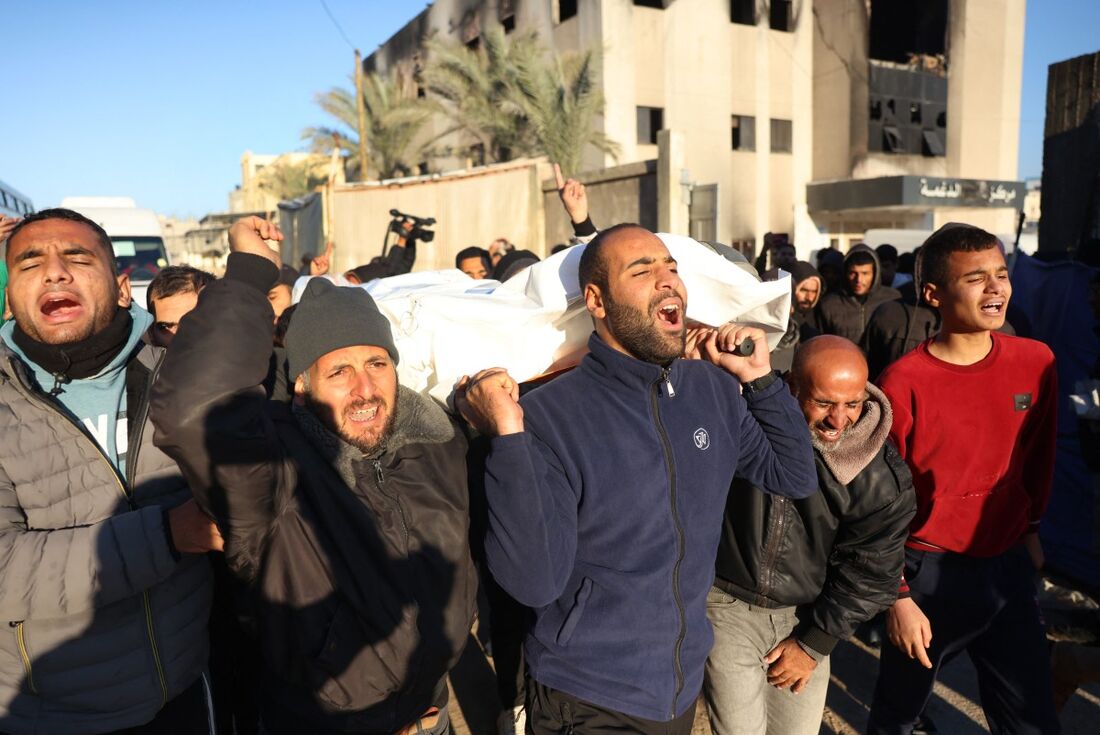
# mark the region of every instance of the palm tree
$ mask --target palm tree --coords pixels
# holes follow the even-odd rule
[[[546,50],[533,32],[508,39],[500,25],[483,30],[480,46],[475,52],[456,42],[428,41],[428,62],[421,75],[429,91],[442,99],[442,108],[458,130],[463,130],[485,154],[489,163],[522,156],[546,154],[568,173],[577,173],[584,151],[590,145],[615,157],[620,148],[595,127],[596,117],[602,112],[603,100],[597,81],[597,57],[593,52],[557,57]]]
[[[372,73],[364,76],[363,94],[366,110],[366,133],[370,168],[382,178],[391,178],[412,173],[427,143],[417,140],[419,133],[432,114],[432,107],[421,100],[403,95],[399,84],[393,75],[385,77]],[[315,101],[325,112],[343,124],[344,128],[310,127],[302,130],[302,138],[311,140],[311,150],[328,153],[335,142],[348,162],[349,173],[360,179],[366,179],[366,173],[359,171],[357,135],[353,132],[359,127],[354,93],[335,86],[327,92],[315,95]]]
[[[320,156],[315,159],[293,163],[279,158],[273,164],[265,167],[260,176],[258,186],[276,195],[280,201],[286,201],[310,193],[327,180],[325,169],[328,160]]]
[[[585,149],[590,146],[617,159],[620,149],[618,145],[595,127],[596,117],[602,113],[604,100],[597,83],[597,57],[591,50],[578,54],[570,54],[547,63],[534,63],[527,59],[519,66],[514,85],[540,148],[553,161],[559,163],[565,175],[578,174]]]
[[[526,112],[518,102],[513,86],[517,69],[543,53],[534,34],[522,34],[509,41],[500,26],[484,30],[478,50],[472,50],[459,43],[432,39],[427,42],[428,60],[420,76],[428,91],[442,101],[442,109],[456,129],[464,132],[475,142],[469,148],[481,148],[487,162],[498,162],[536,153],[537,147]]]

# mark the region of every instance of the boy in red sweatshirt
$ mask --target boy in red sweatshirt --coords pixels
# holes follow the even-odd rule
[[[941,313],[942,330],[886,370],[879,381],[895,412],[891,436],[913,473],[918,509],[911,525],[899,598],[887,615],[887,633],[894,646],[884,646],[868,733],[911,733],[930,696],[940,665],[966,650],[977,669],[982,705],[992,733],[1055,733],[1060,730],[1053,703],[1048,650],[1034,588],[1035,570],[1044,563],[1037,530],[1050,493],[1055,453],[1057,384],[1053,353],[1040,342],[999,334],[1012,290],[999,241],[990,233],[970,225],[948,224],[932,234],[921,249],[918,276],[925,300]]]

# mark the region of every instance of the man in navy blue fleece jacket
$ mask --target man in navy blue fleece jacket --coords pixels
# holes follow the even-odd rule
[[[713,578],[726,494],[735,473],[774,494],[803,498],[818,490],[812,450],[797,403],[771,370],[763,331],[735,325],[692,331],[691,340],[706,360],[680,360],[689,337],[685,321],[686,292],[669,251],[655,235],[636,225],[621,225],[601,232],[582,255],[579,278],[595,327],[587,355],[576,370],[528,394],[519,404],[517,385],[503,369],[487,369],[458,385],[458,406],[477,429],[493,438],[485,472],[490,524],[485,544],[489,567],[502,587],[536,613],[526,644],[530,676],[527,722],[533,733],[624,731],[689,734],[712,636],[704,602]],[[734,348],[750,336],[756,349],[748,358],[733,355]]]

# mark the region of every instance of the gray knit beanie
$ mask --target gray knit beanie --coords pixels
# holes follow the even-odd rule
[[[287,329],[285,340],[290,378],[295,379],[321,357],[329,352],[351,346],[368,345],[380,347],[388,352],[395,365],[399,358],[389,322],[379,310],[372,297],[361,287],[337,287],[326,278],[314,277],[307,284]]]

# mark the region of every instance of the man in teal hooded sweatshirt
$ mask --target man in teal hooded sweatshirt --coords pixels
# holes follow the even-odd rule
[[[0,619],[11,634],[0,636],[0,732],[11,735],[36,732],[173,734],[205,732],[208,696],[202,675],[207,659],[207,628],[212,584],[205,552],[222,544],[213,522],[198,509],[177,466],[153,444],[148,418],[149,394],[164,351],[142,342],[152,316],[131,302],[128,277],[118,274],[109,237],[97,224],[70,210],[52,209],[27,216],[12,229],[6,249],[8,307],[15,318],[0,327]]]

